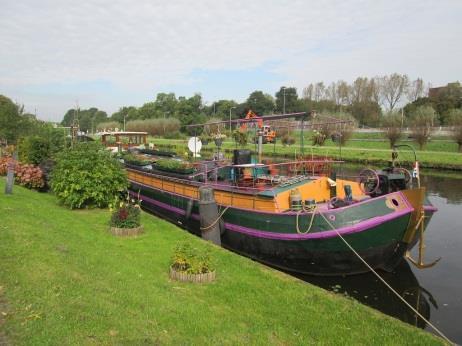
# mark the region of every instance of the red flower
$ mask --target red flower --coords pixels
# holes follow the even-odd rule
[[[119,219],[122,220],[126,220],[128,216],[128,210],[126,208],[123,208],[119,209]]]

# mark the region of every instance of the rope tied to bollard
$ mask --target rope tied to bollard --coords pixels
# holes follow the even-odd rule
[[[214,221],[208,226],[204,227],[200,227],[200,228],[202,231],[206,231],[214,227],[216,224],[222,217],[225,213],[230,207],[231,206],[227,206],[219,215],[217,219]]]

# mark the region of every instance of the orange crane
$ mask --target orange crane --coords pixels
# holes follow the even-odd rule
[[[258,127],[258,131],[262,134],[263,139],[263,143],[274,143],[276,139],[276,131],[272,130],[270,125],[263,125],[263,121],[261,117],[260,117],[251,110],[249,110],[246,115],[245,119],[247,120],[252,119],[256,119]],[[242,131],[246,131],[247,129],[247,123],[245,122],[241,125],[240,130]]]

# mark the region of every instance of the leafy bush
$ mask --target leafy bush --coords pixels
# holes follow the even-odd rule
[[[43,173],[40,167],[35,166],[31,164],[23,164],[17,163],[15,167],[15,182],[20,185],[30,189],[35,189],[40,190],[45,186],[45,182]]]
[[[294,144],[295,142],[295,138],[289,135],[290,134],[285,134],[287,135],[284,135],[281,139],[282,144],[285,146],[285,145],[289,145],[289,146]]]
[[[312,144],[315,145],[323,146],[327,138],[325,134],[321,133],[316,130],[313,130],[312,137]]]
[[[11,161],[12,163],[14,159],[9,156],[5,156],[0,158],[0,176],[6,176],[8,171],[8,165]]]
[[[174,251],[172,258],[172,268],[177,271],[184,272],[190,274],[201,274],[211,272],[214,270],[211,259],[210,254],[210,250],[208,247],[202,250],[193,247],[188,243],[184,242],[177,245]]]
[[[247,131],[241,131],[240,129],[236,129],[233,133],[233,137],[235,141],[235,142],[242,146],[243,146],[247,145],[248,141],[248,135]]]
[[[18,150],[21,162],[29,163],[38,165],[43,161],[51,156],[50,143],[48,139],[42,137],[36,136],[29,136],[20,141]]]
[[[60,201],[65,205],[71,208],[94,207],[106,207],[114,198],[118,194],[126,189],[128,185],[127,177],[118,161],[97,142],[83,142],[77,144],[71,149],[67,149],[57,156],[56,164],[51,175],[51,186]]]
[[[337,138],[341,145],[345,145],[346,143],[351,137],[355,128],[357,127],[357,122],[355,118],[351,114],[344,112],[337,112],[333,114],[333,121],[337,120],[340,122],[334,125],[333,123],[331,135],[332,137],[332,133]]]
[[[35,166],[31,164],[22,164],[18,162],[14,162],[13,158],[9,157],[2,157],[0,160],[0,176],[4,176],[7,175],[9,163],[14,163],[15,179],[15,183],[30,189],[35,189],[40,190],[45,187],[45,182],[44,175],[40,167]]]
[[[462,109],[453,109],[449,111],[449,115],[448,117],[450,126],[451,126],[452,137],[457,144],[458,144],[458,148],[459,152],[462,152]]]
[[[385,137],[389,140],[390,146],[391,148],[399,141],[402,136],[402,116],[397,113],[392,113],[384,116],[382,123],[382,129],[383,127]]]
[[[125,228],[134,228],[140,226],[140,206],[141,200],[130,199],[129,193],[125,200],[116,199],[113,206],[111,206],[112,212],[110,223],[110,227]]]
[[[168,119],[160,118],[154,118],[156,119],[138,120],[130,121],[126,123],[126,127],[127,131],[140,131],[147,132],[153,136],[164,136],[173,134],[178,135],[181,125],[180,121],[175,118],[166,118]]]
[[[414,112],[411,115],[411,134],[415,141],[419,144],[419,148],[422,150],[430,138],[432,131],[432,127],[436,119],[436,114],[434,109],[430,106],[421,106],[416,108]]]

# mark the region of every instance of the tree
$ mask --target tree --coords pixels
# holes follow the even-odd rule
[[[340,105],[346,105],[350,104],[351,100],[350,95],[350,87],[346,81],[340,80],[337,84],[337,90],[339,102]]]
[[[178,102],[174,93],[158,93],[156,97],[155,105],[156,111],[156,117],[161,118],[167,117],[171,117],[175,116],[175,111],[177,103]]]
[[[325,86],[323,82],[317,82],[314,87],[314,99],[315,101],[319,101],[323,99],[325,96]]]
[[[131,121],[132,120],[136,120],[138,116],[137,108],[133,106],[129,106],[127,107],[122,107],[116,112],[111,115],[110,120],[113,121],[120,123],[118,124],[123,124],[125,118],[125,122]]]
[[[392,111],[403,95],[406,91],[408,83],[408,75],[402,75],[395,73],[388,76],[383,76],[380,80],[380,91],[382,100],[385,104],[388,110]]]
[[[453,109],[449,112],[448,121],[449,125],[450,123],[451,128],[452,136],[455,141],[458,145],[458,148],[459,152],[462,152],[462,109]]]
[[[448,83],[446,87],[441,88],[441,91],[437,92],[435,96],[430,97],[434,107],[438,114],[442,124],[448,124],[448,116],[451,109],[462,108],[462,85],[458,82],[453,83]]]
[[[308,86],[303,89],[303,99],[308,100],[313,100],[314,92],[314,87],[312,83],[311,82]]]
[[[355,118],[349,113],[345,112],[337,112],[333,114],[333,118],[335,118],[341,122],[331,125],[332,131],[332,135],[341,145],[345,145],[346,143],[351,137],[354,131],[357,126],[357,122]]]
[[[41,121],[37,121],[34,115],[25,113],[23,107],[20,107],[7,97],[0,94],[0,140],[4,140],[15,143],[20,137],[25,135],[34,134],[37,130],[45,124]]]
[[[251,93],[247,99],[246,104],[248,108],[253,110],[256,114],[261,115],[270,114],[274,111],[275,105],[274,100],[271,95],[265,94],[261,91],[258,90]],[[286,110],[287,108],[287,94],[286,96]]]
[[[296,88],[292,87],[284,88],[286,87],[281,87],[279,91],[276,94],[276,109],[281,113],[283,112],[285,107],[285,112],[288,113],[295,112],[299,110],[300,103],[299,102]],[[285,99],[285,104],[284,102]]]
[[[369,101],[370,97],[369,98],[368,92],[369,82],[367,77],[358,77],[353,83],[353,84],[350,89],[351,93],[351,95],[350,99],[352,103],[357,103],[367,101]]]
[[[424,79],[418,78],[417,79],[409,83],[409,84],[406,91],[406,95],[409,101],[410,102],[414,102],[418,99],[424,96],[424,88],[425,88],[423,80]]]
[[[213,103],[213,104],[206,108],[204,108],[204,113],[212,117],[216,117],[221,119],[222,120],[229,120],[230,109],[234,107],[235,108],[239,104],[233,100],[224,100],[224,99]],[[236,113],[234,109],[233,109],[232,113],[231,111],[232,118],[237,118]]]
[[[187,125],[204,123],[207,119],[205,114],[201,95],[197,93],[193,97],[188,98],[181,96],[178,98],[178,102],[176,108],[176,113],[181,123],[182,127],[182,131],[190,135],[199,135],[203,132],[203,127],[190,128],[186,127]]]
[[[327,87],[326,94],[327,99],[333,102],[338,105],[339,103],[340,105],[340,97],[338,88],[337,83],[333,82]]]
[[[99,108],[92,107],[86,110],[76,109],[69,109],[64,116],[61,124],[64,126],[72,126],[74,123],[74,119],[78,122],[79,128],[82,131],[88,132],[89,131],[93,132],[96,128],[99,123],[107,121],[108,117],[106,112],[97,109]]]
[[[144,104],[138,109],[138,119],[147,119],[156,118],[157,116],[157,110],[155,102],[148,102]]]
[[[385,136],[389,141],[391,149],[399,141],[402,136],[402,119],[401,114],[396,112],[392,112],[394,113],[389,113],[384,116],[382,120],[382,128]]]
[[[381,115],[381,108],[379,104],[373,101],[362,101],[358,102],[354,102],[349,106],[345,107],[354,117],[361,125],[372,126],[376,126],[379,124]]]
[[[436,114],[434,109],[430,106],[421,106],[416,108],[414,112],[411,116],[411,132],[414,139],[419,145],[419,148],[422,150],[425,145],[428,141],[431,135],[433,125],[436,118]]]

